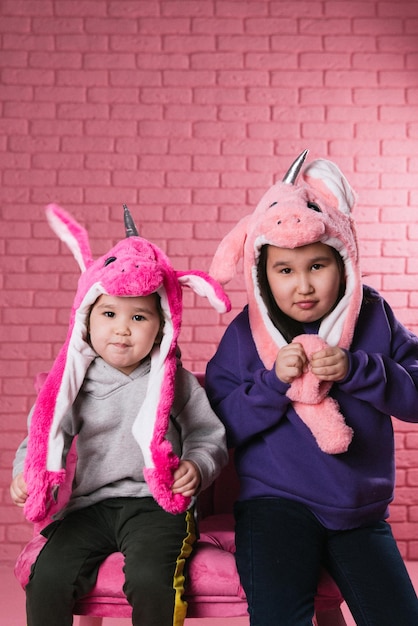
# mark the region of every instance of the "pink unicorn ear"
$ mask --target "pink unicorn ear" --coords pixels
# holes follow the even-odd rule
[[[212,261],[209,271],[210,275],[212,276],[223,285],[229,282],[235,276],[237,269],[237,265],[244,253],[244,247],[247,235],[248,223],[252,215],[247,215],[240,220],[233,228],[230,232],[226,234],[219,244]]]
[[[323,159],[318,159],[311,162],[303,171],[303,177],[306,182],[320,193],[331,206],[338,209],[345,214],[349,215],[355,203],[356,199],[355,195],[349,183],[338,167],[333,162]]]
[[[222,313],[228,312],[232,307],[229,300],[219,283],[204,272],[200,271],[179,272],[179,271],[175,273],[181,285],[190,287],[196,294],[207,298],[212,306],[217,312]]]
[[[82,272],[84,272],[93,262],[92,252],[89,244],[88,235],[85,229],[70,215],[63,209],[55,204],[49,204],[46,208],[46,214],[48,222],[52,229],[57,235],[68,247],[73,254]]]

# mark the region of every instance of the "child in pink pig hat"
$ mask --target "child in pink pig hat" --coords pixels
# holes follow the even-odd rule
[[[232,278],[238,261],[243,258],[248,305],[229,325],[206,371],[206,387],[212,406],[226,426],[228,444],[235,449],[235,460],[240,482],[239,499],[235,506],[237,565],[248,601],[251,626],[307,626],[312,624],[315,596],[324,566],[340,588],[358,626],[416,626],[418,622],[417,597],[386,518],[394,490],[395,467],[392,416],[408,422],[418,422],[418,338],[399,323],[388,304],[375,290],[362,284],[355,229],[351,213],[356,198],[347,180],[335,164],[320,158],[301,170],[308,151],[303,151],[284,178],[267,191],[253,213],[243,218],[219,245],[209,273],[223,284]],[[328,624],[342,623],[335,613]]]

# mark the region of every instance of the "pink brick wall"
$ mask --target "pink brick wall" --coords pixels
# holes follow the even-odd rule
[[[418,332],[418,88],[418,0],[216,0],[2,0],[0,7],[0,71],[1,281],[0,560],[12,560],[31,532],[20,510],[10,504],[8,489],[13,452],[25,432],[26,414],[34,399],[32,379],[37,372],[48,368],[64,336],[78,273],[75,262],[45,224],[43,206],[54,200],[68,209],[88,228],[95,256],[102,253],[121,236],[121,204],[128,203],[143,234],[165,249],[178,269],[193,268],[207,269],[218,241],[236,220],[252,210],[264,189],[282,175],[295,156],[307,146],[311,158],[329,157],[338,163],[360,194],[357,215],[366,280],[383,292],[404,324]],[[396,425],[398,484],[391,517],[404,556],[418,559],[418,426]],[[187,292],[182,345],[186,366],[203,369],[226,325],[246,301],[240,275],[229,288],[234,310],[222,318]]]

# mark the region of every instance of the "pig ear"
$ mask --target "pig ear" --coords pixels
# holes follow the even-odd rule
[[[319,159],[311,162],[303,171],[303,177],[306,182],[320,193],[330,205],[348,215],[350,214],[355,203],[356,199],[355,194],[347,180],[340,170],[337,165],[330,161],[323,159]]]
[[[48,222],[52,229],[57,235],[68,247],[73,254],[82,272],[83,272],[90,266],[93,261],[91,250],[86,230],[63,209],[55,204],[51,204],[46,207],[46,214]]]
[[[190,287],[196,294],[207,298],[210,303],[215,310],[220,313],[230,312],[231,306],[229,299],[223,290],[220,284],[207,274],[205,272],[197,271],[181,272],[179,271],[175,273],[181,285]]]
[[[238,222],[233,228],[221,241],[215,253],[209,271],[210,275],[212,276],[222,284],[227,284],[236,274],[238,261],[243,257],[248,225],[251,215],[247,215]]]

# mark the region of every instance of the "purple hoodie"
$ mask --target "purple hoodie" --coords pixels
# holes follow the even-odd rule
[[[247,306],[230,324],[207,368],[206,387],[212,406],[226,426],[229,447],[235,448],[235,459],[240,481],[240,500],[267,497],[282,497],[304,503],[327,528],[337,530],[347,529],[369,524],[388,516],[388,506],[393,498],[395,468],[393,430],[391,416],[407,422],[418,422],[418,338],[397,321],[390,307],[377,292],[364,286],[364,296],[352,343],[348,351],[349,369],[346,378],[332,386],[330,396],[336,399],[347,423],[354,431],[353,439],[346,453],[335,455],[322,453],[310,431],[297,415],[286,393],[290,386],[278,380],[274,368],[266,369],[258,355],[250,329]],[[316,328],[305,327],[305,332],[316,332]]]

